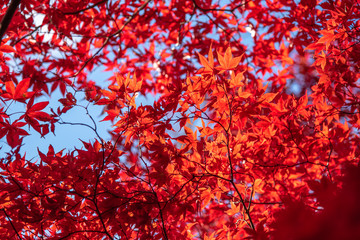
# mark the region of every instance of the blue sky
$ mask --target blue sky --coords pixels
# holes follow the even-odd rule
[[[82,146],[80,139],[85,141],[94,140],[96,137],[94,131],[87,127],[78,125],[75,126],[71,125],[56,124],[55,135],[50,133],[43,138],[36,131],[27,129],[30,135],[25,137],[23,141],[22,153],[26,153],[28,159],[36,159],[38,156],[38,149],[43,152],[47,152],[48,146],[52,144],[56,152],[64,149],[69,152],[75,148],[81,148]],[[101,122],[105,115],[100,116],[104,106],[89,105],[88,109],[89,113],[94,119],[100,135],[105,140],[110,139],[107,130],[111,129],[111,124],[109,121]],[[62,116],[62,120],[66,122],[89,124],[89,125],[94,127],[94,125],[84,109],[80,107],[75,107]],[[100,66],[91,73],[89,75],[89,79],[96,81],[96,83],[105,88],[108,84],[107,80],[113,73],[104,71],[104,67]],[[38,98],[36,102],[49,101],[50,103],[46,109],[46,112],[50,112],[50,108],[56,109],[57,107],[61,105],[57,100],[63,97],[58,90],[51,97],[45,96]],[[241,43],[247,42],[248,50],[251,50],[251,45],[253,43],[251,34],[256,34],[249,28],[247,33],[241,33]],[[156,99],[150,94],[147,96],[139,96],[136,100],[137,105],[141,104],[145,105],[150,104]],[[25,105],[18,103],[12,105],[9,113],[25,111]],[[4,146],[0,152],[7,152],[10,148],[5,144],[5,139],[1,139],[0,145]],[[208,21],[207,17],[199,15],[195,20],[204,22]],[[89,103],[85,101],[79,101],[82,97],[77,94],[78,104],[86,106]],[[161,44],[156,46],[156,50],[159,54],[166,46],[161,46]],[[42,16],[39,16],[35,21],[39,26],[42,22]],[[216,38],[216,30],[210,37]],[[221,5],[228,3],[228,1],[221,1]],[[52,32],[45,37],[46,38],[50,39]],[[62,54],[54,51],[53,55]],[[41,31],[46,32],[46,27]],[[196,67],[200,67],[200,65],[195,65]],[[197,61],[191,61],[194,63]]]

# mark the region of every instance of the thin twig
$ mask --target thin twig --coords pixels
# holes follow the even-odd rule
[[[9,221],[13,229],[16,233],[17,237],[21,240],[22,239],[18,233],[18,232],[15,227],[11,220],[11,219],[4,208],[2,209],[1,209],[5,214]]]
[[[88,10],[93,8],[104,3],[108,1],[109,0],[103,0],[101,1],[83,9],[72,12],[68,12],[62,13],[65,15],[75,15]]]
[[[94,55],[93,55],[84,62],[79,71],[72,76],[71,77],[73,78],[80,74],[82,71],[90,61],[94,59],[94,57],[98,55],[103,48],[107,45],[111,38],[117,35],[120,35],[125,27],[137,16],[139,12],[145,8],[146,6],[151,0],[147,0],[140,8],[135,11],[123,25],[119,30],[107,37],[105,41],[100,48],[96,51]]]

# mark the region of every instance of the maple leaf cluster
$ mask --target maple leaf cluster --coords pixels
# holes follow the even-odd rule
[[[360,99],[360,3],[355,0],[248,1],[176,0],[163,1],[75,0],[13,0],[0,2],[0,130],[1,146],[0,167],[0,239],[295,239],[360,239],[359,209]],[[26,147],[28,135],[35,135],[46,139],[51,134],[55,135],[60,125],[70,125],[73,132],[84,126],[97,137],[90,139],[80,137],[81,145],[58,151],[56,144],[48,144],[46,151],[38,149],[36,158],[29,158]],[[62,120],[80,109],[85,110],[87,121],[81,122]],[[99,122],[108,122],[112,127],[107,134],[98,129]],[[92,110],[92,106],[103,110],[100,120]],[[107,74],[99,74],[99,67]]]

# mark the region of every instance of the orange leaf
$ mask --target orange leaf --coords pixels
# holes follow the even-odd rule
[[[232,201],[231,203],[231,209],[227,210],[226,213],[231,216],[232,216],[240,212],[240,205],[239,203],[237,207]]]
[[[238,65],[242,57],[242,56],[234,58],[232,58],[231,48],[229,47],[228,47],[223,58],[219,52],[217,52],[218,56],[218,59],[221,66],[216,68],[220,70],[220,73],[224,71],[224,70],[228,70],[235,69]]]
[[[248,92],[241,92],[241,89],[239,89],[238,94],[239,97],[242,98],[246,99],[250,97],[251,95],[252,97],[252,93]]]

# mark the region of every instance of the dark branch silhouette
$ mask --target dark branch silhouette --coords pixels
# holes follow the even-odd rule
[[[1,21],[0,26],[0,44],[1,44],[3,37],[13,17],[15,13],[17,8],[21,2],[21,0],[12,0],[10,3],[8,8],[4,16]]]

